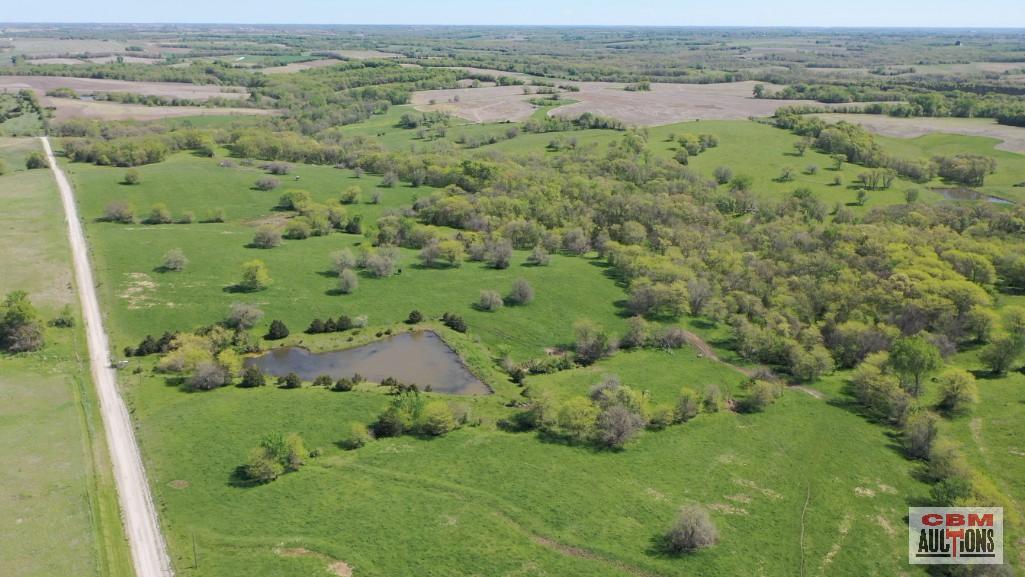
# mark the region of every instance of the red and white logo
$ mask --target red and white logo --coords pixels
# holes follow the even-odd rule
[[[909,564],[1003,564],[1003,510],[999,507],[911,507],[909,511]]]

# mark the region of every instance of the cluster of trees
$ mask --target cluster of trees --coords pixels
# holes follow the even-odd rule
[[[905,452],[908,458],[922,461],[925,465],[924,478],[933,484],[930,494],[933,506],[968,505],[994,501],[987,484],[979,481],[961,454],[957,445],[941,437],[939,423],[940,418],[932,409],[946,415],[955,415],[968,410],[977,400],[975,377],[968,371],[958,368],[943,369],[943,360],[939,349],[923,336],[899,338],[887,351],[874,352],[862,361],[852,373],[849,383],[850,392],[870,417],[900,430]],[[921,401],[925,381],[937,373],[938,401],[934,407],[924,406]]]
[[[305,332],[308,334],[317,334],[339,332],[343,332],[358,328],[363,328],[367,326],[368,322],[366,315],[359,315],[355,317],[350,317],[346,315],[342,315],[335,319],[329,318],[325,320],[318,318],[313,319]]]
[[[558,400],[545,391],[528,391],[530,403],[503,425],[511,428],[536,430],[545,435],[573,443],[587,444],[608,449],[618,450],[623,448],[645,429],[660,430],[672,425],[686,423],[703,412],[712,413],[747,403],[750,411],[761,411],[780,394],[780,385],[766,381],[751,381],[746,386],[747,392],[737,404],[718,385],[708,385],[702,393],[687,388],[683,389],[675,402],[658,404],[652,402],[648,393],[622,384],[616,375],[608,375],[590,389],[589,395]]]
[[[35,351],[41,349],[44,344],[44,327],[40,315],[29,299],[26,291],[14,291],[7,294],[0,305],[0,350],[15,353]]]
[[[674,156],[675,160],[683,165],[688,165],[690,157],[699,155],[707,149],[716,147],[719,143],[718,137],[712,134],[694,134],[686,133],[670,139],[678,143],[679,148]]]
[[[63,139],[63,149],[67,157],[74,162],[84,162],[108,166],[131,167],[161,162],[171,153],[182,150],[192,150],[208,156],[212,155],[215,144],[209,132],[189,128],[169,131],[161,133],[132,136],[125,136],[118,133],[109,133],[110,138],[93,136],[94,125],[87,123],[68,123],[61,129],[64,136],[82,136]]]
[[[391,437],[409,434],[427,437],[443,436],[468,421],[468,412],[462,407],[458,415],[447,402],[440,400],[428,400],[412,387],[394,396],[387,409],[378,416],[372,427],[375,437]]]

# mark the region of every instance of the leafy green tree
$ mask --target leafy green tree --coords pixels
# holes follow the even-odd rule
[[[286,338],[289,334],[289,330],[284,322],[275,319],[271,323],[269,327],[268,333],[266,338],[269,340],[278,340]]]
[[[417,424],[418,430],[423,434],[430,436],[442,436],[456,428],[456,422],[452,411],[447,402],[441,401],[433,401],[425,404]]]
[[[29,154],[26,158],[26,168],[30,170],[35,169],[48,168],[49,165],[44,155],[40,152],[34,151]]]
[[[911,394],[916,397],[921,394],[921,385],[923,380],[942,366],[942,359],[937,347],[921,336],[915,336],[898,339],[891,347],[889,361],[890,365],[901,381],[902,386]]]
[[[590,438],[594,431],[599,411],[589,399],[582,397],[572,397],[558,406],[556,421],[559,433],[572,440],[580,442]]]
[[[241,280],[238,285],[239,289],[249,292],[264,290],[270,285],[271,281],[266,265],[261,260],[255,259],[242,264],[242,271]]]
[[[241,382],[240,382],[239,386],[245,388],[251,388],[265,386],[266,380],[264,373],[258,366],[250,365],[244,369]]]
[[[7,294],[0,307],[0,349],[15,353],[39,350],[44,344],[44,332],[40,316],[28,297],[26,291],[14,291]]]
[[[904,447],[909,457],[923,460],[928,459],[938,434],[938,418],[931,412],[924,411],[912,415],[907,421],[903,429]]]

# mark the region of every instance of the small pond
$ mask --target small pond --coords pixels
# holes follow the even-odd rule
[[[933,191],[938,193],[946,199],[958,201],[967,200],[984,200],[991,203],[1009,205],[1014,203],[1010,200],[995,196],[984,194],[974,190],[966,188],[932,188]]]
[[[311,381],[319,375],[327,374],[335,379],[354,376],[357,372],[368,380],[378,382],[390,376],[403,383],[415,383],[422,390],[429,386],[433,392],[466,395],[483,395],[491,392],[488,387],[469,371],[458,355],[434,332],[422,331],[396,335],[354,348],[318,353],[313,353],[302,347],[282,347],[246,360],[245,366],[257,366],[269,375],[284,376],[293,371],[305,381]]]

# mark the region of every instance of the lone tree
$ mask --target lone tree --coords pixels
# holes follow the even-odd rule
[[[125,172],[122,182],[127,185],[133,185],[138,184],[141,180],[140,173],[134,169],[130,169]]]
[[[165,253],[162,264],[162,269],[166,271],[180,272],[185,269],[189,261],[183,251],[178,248],[174,248]]]
[[[343,269],[339,277],[339,291],[345,294],[350,294],[356,291],[359,285],[359,280],[357,275],[352,269]]]
[[[692,553],[700,549],[709,547],[716,544],[719,539],[717,528],[705,509],[697,505],[688,505],[681,508],[676,520],[664,536],[666,550],[671,553],[676,554]]]
[[[257,291],[266,289],[269,285],[271,281],[266,265],[260,260],[253,260],[247,262],[242,265],[242,275],[241,280],[238,285],[239,289],[249,292]]]
[[[40,349],[44,343],[42,322],[37,311],[28,298],[28,294],[24,291],[15,291],[8,294],[0,306],[0,349],[15,353],[33,351]]]
[[[939,369],[943,363],[938,348],[921,336],[898,339],[891,348],[889,362],[891,367],[900,378],[902,386],[911,394],[916,397],[920,395],[922,379]]]
[[[266,338],[269,340],[278,340],[286,338],[289,334],[289,330],[283,322],[275,319],[270,324]]]

